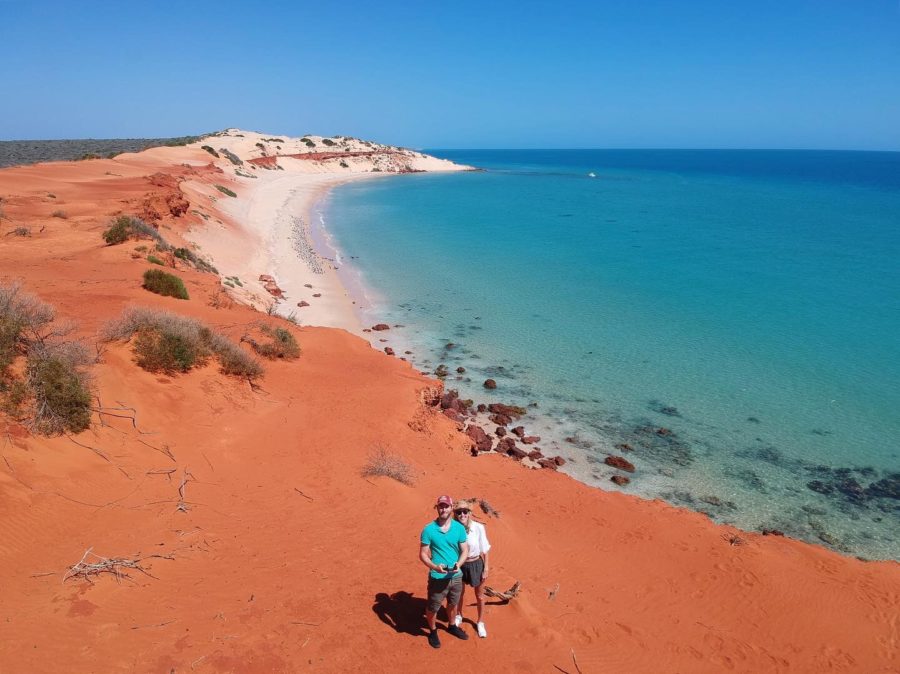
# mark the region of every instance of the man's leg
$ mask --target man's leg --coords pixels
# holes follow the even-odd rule
[[[434,631],[436,628],[436,613],[427,609],[425,614],[428,627],[429,631]]]

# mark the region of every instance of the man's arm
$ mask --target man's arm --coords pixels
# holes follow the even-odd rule
[[[430,544],[420,544],[419,560],[431,570],[436,571],[442,571],[442,565],[436,565],[432,563]]]

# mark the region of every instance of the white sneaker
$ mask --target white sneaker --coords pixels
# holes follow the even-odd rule
[[[463,619],[461,615],[457,614],[454,619],[454,624],[456,627],[460,627],[462,623]]]
[[[478,622],[476,628],[477,626],[477,633],[480,638],[487,638],[487,633],[485,625],[483,622]]]

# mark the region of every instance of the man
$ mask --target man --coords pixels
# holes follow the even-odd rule
[[[436,629],[436,615],[445,599],[447,603],[448,623],[447,632],[462,640],[469,639],[467,635],[455,622],[457,607],[461,597],[462,587],[462,576],[461,567],[468,557],[467,533],[464,527],[452,517],[453,500],[448,496],[444,494],[437,499],[435,507],[437,511],[437,518],[425,526],[421,534],[419,558],[429,569],[427,596],[426,617],[429,629],[428,642],[433,648],[439,648],[441,644]]]

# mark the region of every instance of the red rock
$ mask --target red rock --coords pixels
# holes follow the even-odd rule
[[[301,308],[306,307],[311,305],[307,302],[305,301],[301,301],[297,303],[297,306]]]
[[[487,407],[486,405],[482,403],[477,405],[477,410],[478,412],[483,413],[487,411]]]
[[[622,457],[611,455],[604,458],[604,463],[609,466],[629,472],[635,472],[635,468],[633,464]]]
[[[527,453],[523,450],[515,446],[506,450],[506,454],[518,460],[520,460],[527,457]]]
[[[498,426],[495,431],[495,434],[499,437],[503,437],[507,434],[507,430],[506,427],[502,426]]]
[[[765,536],[783,536],[785,535],[783,531],[776,529],[772,529],[764,528],[761,533]]]
[[[311,289],[314,287],[310,284],[304,284],[304,287]]]
[[[270,283],[274,283],[275,281],[274,277],[270,275],[265,274],[261,274],[258,280],[261,282],[265,283],[269,282]]]
[[[320,293],[316,293],[311,296],[315,298],[319,298],[323,295]]]
[[[488,409],[492,412],[502,414],[515,418],[524,415],[526,411],[524,408],[516,406],[507,405],[499,403],[493,403],[488,406]]]
[[[461,404],[456,391],[448,391],[441,396],[440,404],[442,409],[452,409],[457,411],[461,411],[465,408]]]
[[[557,466],[561,466],[565,465],[566,461],[560,456],[556,456],[551,459],[555,464]]]
[[[543,454],[537,449],[531,450],[533,451],[528,452],[528,458],[532,459],[533,460],[537,460],[543,458]]]
[[[553,470],[557,470],[558,466],[553,459],[542,458],[537,460],[537,463],[543,468],[551,469]]]
[[[508,436],[501,439],[498,444],[496,451],[505,452],[516,447],[516,444],[514,439]]]
[[[674,435],[673,431],[667,428],[663,427],[661,427],[655,431],[657,435],[664,437]]]
[[[610,478],[612,482],[619,486],[625,486],[630,482],[630,478],[622,475],[614,475]]]
[[[528,436],[520,438],[524,444],[534,444],[540,441],[542,439],[538,436]]]
[[[408,350],[404,352],[407,355],[412,355],[413,353],[412,351]]]
[[[499,414],[492,414],[489,418],[491,421],[499,426],[504,426],[508,425],[512,420],[507,416]]]
[[[460,422],[462,421],[462,419],[457,411],[453,409],[445,409],[441,412],[453,421]]]
[[[456,369],[456,372],[461,374],[464,373],[465,373],[466,369],[463,367],[461,366]]]
[[[385,339],[379,339],[379,342],[384,343],[385,343],[389,340]]]
[[[478,451],[485,452],[491,451],[492,447],[492,443],[491,439],[481,427],[474,424],[472,424],[466,429],[466,433],[471,440]]]
[[[525,436],[525,430],[523,426],[518,426],[511,429],[512,433],[516,435],[520,438],[524,438]]]
[[[497,384],[495,380],[491,379],[486,379],[483,384],[484,388],[491,390],[495,389],[497,388]]]
[[[388,355],[392,356],[395,355],[394,349],[390,347],[384,347],[384,352]]]
[[[380,331],[389,330],[390,326],[386,324],[382,323],[381,323],[374,325],[371,329],[375,331]]]

